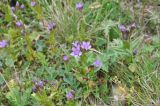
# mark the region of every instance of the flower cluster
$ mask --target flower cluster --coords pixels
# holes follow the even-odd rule
[[[71,56],[74,56],[75,58],[81,56],[82,54],[82,50],[86,51],[91,49],[91,45],[89,41],[87,42],[85,42],[85,41],[81,43],[82,42],[76,41],[72,43],[72,49]],[[102,66],[102,62],[101,61],[97,59],[97,60],[94,61],[92,65],[93,65],[97,68],[101,68]],[[64,61],[65,59],[65,61],[69,59],[68,56],[64,56],[63,59]]]
[[[25,5],[24,4],[20,4],[17,0],[16,4],[16,8],[17,7],[21,9],[24,9],[25,7]]]
[[[72,50],[71,55],[75,57],[78,57],[82,55],[82,53],[79,46],[77,47],[72,47]]]
[[[137,27],[135,23],[130,24],[128,27],[127,27],[123,25],[118,25],[118,27],[122,33],[124,41],[125,39],[126,41],[129,37],[129,33]]]
[[[33,80],[34,86],[32,88],[32,92],[36,92],[35,93],[39,90],[43,88],[46,83],[48,83],[48,81],[47,80],[43,80],[37,81],[38,80]]]
[[[78,57],[82,55],[81,49],[83,50],[87,50],[86,51],[90,49],[91,47],[91,46],[90,42],[83,42],[81,43],[77,41],[75,42],[73,42],[72,45],[72,50],[71,55],[75,57]]]

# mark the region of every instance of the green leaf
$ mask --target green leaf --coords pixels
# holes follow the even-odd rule
[[[42,52],[43,50],[46,46],[42,40],[38,40],[36,43],[37,51],[38,51]]]
[[[5,11],[5,19],[7,22],[11,22],[12,18],[11,14],[11,10],[9,6],[6,6]]]
[[[40,63],[44,66],[48,66],[48,61],[47,63],[46,56],[41,52],[37,52],[36,55],[36,57],[39,63]]]
[[[50,32],[49,40],[49,44],[55,44],[55,31],[54,30]]]
[[[110,40],[113,41],[111,40],[119,38],[120,34],[120,32],[118,28],[116,27],[112,27],[109,32]]]
[[[82,83],[85,84],[87,82],[82,78],[84,77],[80,74],[74,74],[77,80]]]
[[[55,106],[55,105],[52,101],[52,100],[48,98],[48,97],[44,91],[39,92],[41,93],[37,93],[33,95],[32,93],[32,96],[43,106]]]
[[[14,65],[14,61],[9,55],[7,58],[6,56],[5,63],[6,65],[10,67],[13,67]]]
[[[98,46],[101,46],[107,43],[107,40],[103,38],[97,37],[96,39],[96,43],[94,43]]]
[[[87,60],[85,61],[89,64],[92,64],[94,62],[95,58],[95,56],[93,52],[88,52],[86,56],[87,56]]]
[[[30,98],[31,90],[32,92],[31,88],[27,88],[24,92],[21,98],[22,98],[24,106],[25,106],[30,102],[28,102]]]
[[[17,87],[13,87],[15,88],[11,88],[10,92],[7,93],[6,98],[11,102],[12,106],[24,106],[23,101],[22,103],[21,96],[19,90],[19,88]]]
[[[36,5],[34,8],[35,12],[36,10],[37,15],[37,19],[43,19],[43,11],[41,6],[40,5]]]

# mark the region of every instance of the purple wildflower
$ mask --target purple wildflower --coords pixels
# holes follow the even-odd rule
[[[126,40],[129,38],[129,29],[127,28],[123,25],[118,25],[119,29],[121,30],[123,39]]]
[[[75,57],[78,57],[82,55],[82,51],[81,53],[80,48],[79,46],[75,47],[74,48],[73,46],[71,55]]]
[[[14,13],[15,10],[15,7],[11,7],[11,9]]]
[[[23,9],[25,8],[24,4],[21,4],[20,8]]]
[[[72,46],[72,51],[71,55],[75,57],[78,57],[82,55],[82,53],[80,49],[80,42],[76,41],[72,43],[73,47]]]
[[[74,97],[73,92],[68,92],[66,95],[67,99],[73,99]]]
[[[91,47],[90,42],[82,42],[81,47],[82,49],[89,50]]]
[[[16,7],[20,7],[18,6],[20,5],[18,1],[16,3]]]
[[[36,86],[42,88],[43,88],[44,84],[44,82],[42,81],[38,81],[40,82],[37,82]]]
[[[33,1],[29,4],[33,7],[37,4],[35,3],[37,2]]]
[[[100,60],[96,60],[93,64],[95,67],[100,68],[102,66],[102,62]]]
[[[118,26],[122,33],[123,31],[123,33],[127,32],[127,28],[123,25],[118,25]]]
[[[32,92],[36,93],[37,91],[37,89],[35,85],[33,88],[32,86]]]
[[[77,48],[80,48],[80,42],[78,41],[76,41],[72,43],[73,46]]]
[[[17,21],[16,24],[17,27],[21,27],[22,25],[23,24],[19,21]]]
[[[48,24],[48,29],[51,30],[55,28],[56,28],[56,24],[53,22]]]
[[[3,48],[7,46],[7,44],[6,40],[2,40],[0,43],[0,48]]]
[[[64,62],[65,61],[69,60],[69,57],[65,55],[63,57]]]
[[[82,11],[83,7],[83,3],[78,3],[77,2],[76,7],[79,11]]]

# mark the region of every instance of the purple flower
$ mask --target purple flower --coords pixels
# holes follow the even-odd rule
[[[14,13],[15,10],[15,7],[11,7],[11,9]]]
[[[42,81],[40,81],[36,83],[36,86],[42,88],[43,88],[44,84],[44,82]]]
[[[71,55],[75,57],[78,57],[82,55],[82,53],[80,49],[80,42],[76,41],[72,43],[72,47],[73,45]]]
[[[78,3],[77,2],[76,7],[79,11],[82,11],[83,7],[83,3]]]
[[[123,33],[127,32],[127,28],[123,25],[118,25],[118,26],[122,33],[123,31]]]
[[[48,29],[51,30],[55,28],[56,28],[56,24],[53,22],[48,24]]]
[[[17,21],[16,24],[17,27],[21,27],[22,25],[23,24],[19,21]]]
[[[33,7],[37,4],[35,3],[37,2],[33,1],[29,4]]]
[[[96,60],[93,64],[95,67],[100,68],[102,66],[102,62],[100,60]]]
[[[68,92],[66,95],[67,99],[73,99],[74,97],[73,92]]]
[[[80,48],[80,42],[78,41],[76,41],[72,43],[73,46],[77,48]]]
[[[71,55],[75,57],[78,57],[82,55],[82,52],[80,51],[80,47],[73,47],[72,50]]]
[[[20,7],[18,6],[20,5],[18,1],[16,3],[16,7]]]
[[[65,61],[69,60],[69,57],[65,55],[63,57],[64,62]]]
[[[32,92],[36,93],[37,91],[37,89],[35,85],[33,88],[32,86]]]
[[[7,44],[6,40],[2,40],[0,43],[0,48],[3,48],[7,46]]]
[[[24,4],[21,4],[20,8],[23,9],[25,8]]]
[[[89,50],[91,47],[90,42],[82,42],[81,47],[82,49]]]

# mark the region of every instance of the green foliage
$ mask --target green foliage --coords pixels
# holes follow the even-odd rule
[[[20,88],[16,86],[17,87],[12,88],[14,87],[10,88],[10,92],[7,93],[6,97],[12,105],[13,106],[27,106],[29,102],[28,101],[30,97],[31,89],[29,88],[25,89],[27,90],[22,93],[20,92]]]
[[[12,106],[61,106],[110,105],[119,105],[123,104],[132,105],[147,105],[152,103],[158,106],[158,101],[160,97],[160,79],[159,77],[160,61],[159,18],[157,1],[151,2],[142,1],[114,0],[35,0],[35,6],[31,6],[31,1],[18,0],[20,4],[24,4],[26,8],[22,9],[18,6],[15,6],[15,10],[12,10],[8,1],[1,0],[0,3],[0,80],[0,105],[5,106],[11,105]],[[74,51],[72,43],[76,41],[80,42],[82,47],[82,42],[90,42],[91,48],[86,50],[81,47],[79,48],[83,55],[76,57],[72,56],[70,52]],[[76,4],[83,1],[83,9],[77,9]],[[51,22],[55,23],[54,28],[49,29]],[[21,26],[16,25],[16,22],[22,22]],[[2,41],[6,40],[6,45],[4,46]],[[125,28],[120,28],[120,25],[124,25]],[[98,59],[100,63],[95,63]],[[65,60],[64,56],[68,56]]]

